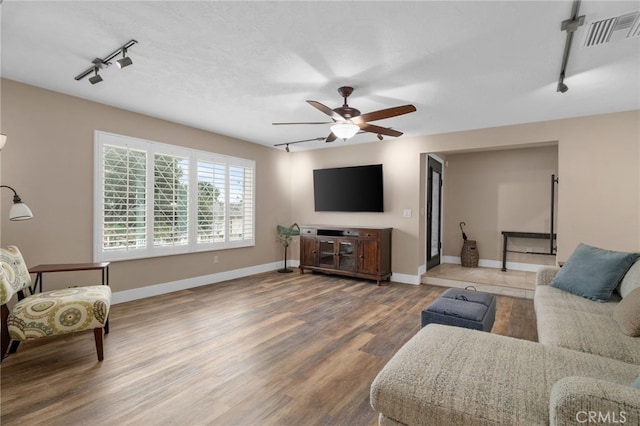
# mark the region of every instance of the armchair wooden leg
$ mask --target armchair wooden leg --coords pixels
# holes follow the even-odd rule
[[[95,328],[94,330],[94,334],[98,359],[98,361],[103,361],[103,329],[101,328]]]
[[[104,330],[105,334],[108,334],[109,332],[109,319],[107,318],[104,326]]]
[[[9,345],[11,340],[9,335],[7,323],[9,312],[7,305],[2,305],[1,308],[1,322],[2,320],[0,332],[1,334],[0,338],[1,342],[1,346],[0,361],[6,356]]]
[[[16,352],[20,343],[20,341],[18,340],[12,340],[10,345],[8,353],[11,354]]]

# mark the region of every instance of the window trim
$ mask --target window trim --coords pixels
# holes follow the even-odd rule
[[[94,134],[93,237],[93,258],[95,262],[127,260],[229,249],[234,248],[255,246],[256,188],[256,170],[255,161],[226,155],[111,133],[95,130]],[[146,246],[138,249],[129,247],[119,250],[107,251],[103,250],[104,224],[104,182],[105,176],[103,156],[105,145],[142,150],[146,153],[146,180],[145,184],[146,204],[145,208]],[[188,220],[187,243],[183,245],[165,246],[156,246],[153,239],[154,219],[154,158],[156,154],[164,154],[187,157],[189,162],[188,171]],[[198,242],[198,161],[203,161],[221,163],[225,164],[225,217],[224,222],[225,234],[223,242]],[[251,169],[251,207],[250,228],[251,236],[240,240],[230,240],[230,205],[229,200],[230,188],[229,169],[234,166]]]

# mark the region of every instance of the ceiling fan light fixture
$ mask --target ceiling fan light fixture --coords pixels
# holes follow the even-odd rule
[[[345,140],[349,139],[354,136],[358,133],[360,129],[357,125],[350,123],[339,123],[331,126],[331,130],[334,135],[338,138]]]

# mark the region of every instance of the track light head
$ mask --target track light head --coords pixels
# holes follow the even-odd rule
[[[127,52],[127,49],[123,47],[122,50],[123,58],[117,60],[116,62],[117,66],[121,69],[125,67],[133,64],[133,63],[130,57],[126,56]]]
[[[93,85],[103,81],[102,77],[98,74],[99,67],[94,67],[94,71],[95,75],[89,78],[90,83]]]
[[[290,152],[289,144],[286,144],[285,150],[286,152]]]
[[[569,88],[568,87],[564,82],[564,78],[565,78],[564,72],[561,72],[558,83],[557,88],[557,92],[563,93],[567,92]]]
[[[383,140],[383,136],[381,134],[377,134],[377,136],[378,140],[382,141]]]

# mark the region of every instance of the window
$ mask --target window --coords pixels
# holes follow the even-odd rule
[[[254,245],[254,223],[255,165],[253,161],[97,131],[95,135],[94,246],[94,261],[121,260]]]

